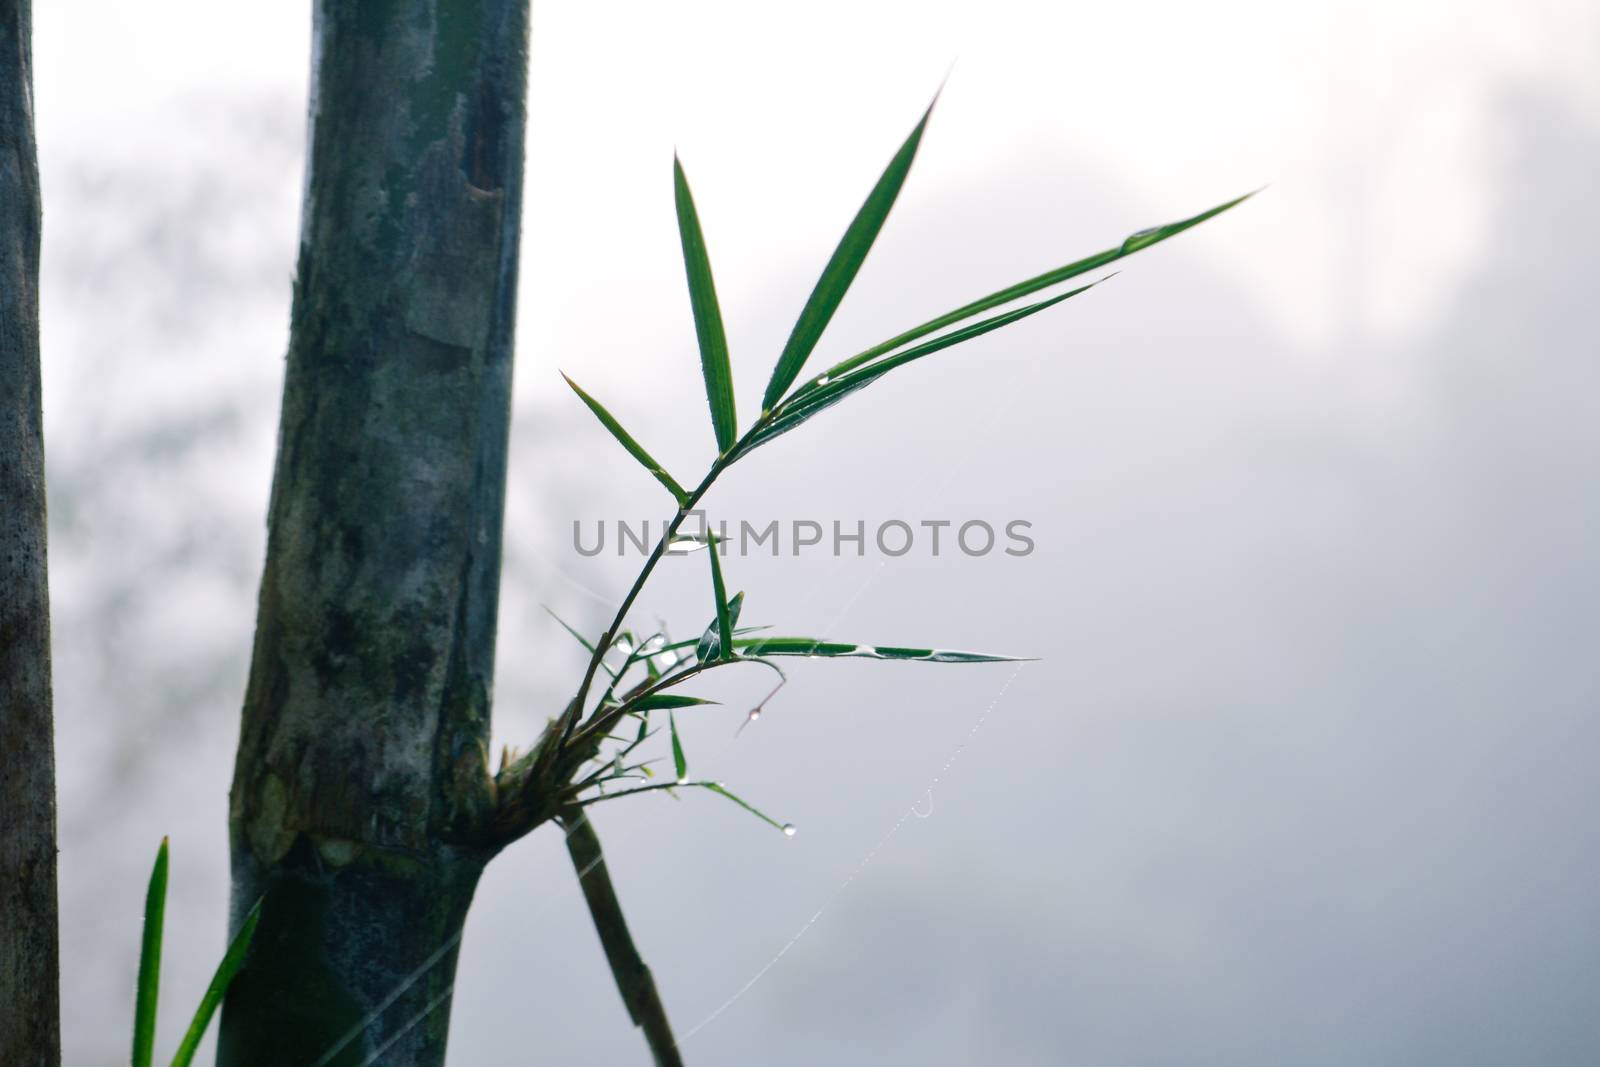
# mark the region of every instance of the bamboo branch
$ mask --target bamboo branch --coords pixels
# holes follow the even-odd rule
[[[566,843],[586,902],[622,999],[634,1024],[642,1029],[658,1067],[682,1067],[683,1063],[652,976],[634,944],[608,872],[599,840],[587,815],[578,809],[567,809],[557,819],[567,831]]]

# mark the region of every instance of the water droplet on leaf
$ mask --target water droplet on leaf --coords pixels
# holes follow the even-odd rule
[[[1120,251],[1124,254],[1137,250],[1152,242],[1159,233],[1161,228],[1155,227],[1137,231],[1126,238],[1121,247]]]

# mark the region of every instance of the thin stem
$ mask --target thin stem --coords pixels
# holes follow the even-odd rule
[[[689,515],[720,474],[739,458],[750,442],[776,418],[784,412],[781,401],[772,411],[764,412],[741,438],[715,460],[705,477],[684,500],[622,601],[612,621],[596,645],[573,704],[566,713],[555,755],[565,747],[579,721],[596,673],[607,650],[624,623],[628,613],[655,567],[671,545],[683,520]]]
[[[724,468],[724,462],[720,457],[702,481],[681,505],[622,601],[611,623],[603,633],[590,660],[576,696],[563,724],[557,751],[565,747],[582,716],[585,703],[604,654],[623,624],[629,611],[654,569],[672,543],[682,523]]]
[[[633,788],[616,793],[604,794],[576,801],[579,807],[586,807],[592,804],[607,800],[611,800],[644,793],[679,788],[708,788],[715,783],[698,781],[682,782],[674,781]]]
[[[652,975],[634,944],[608,872],[599,840],[585,812],[568,808],[557,819],[567,830],[567,845],[586,902],[622,999],[634,1024],[642,1029],[658,1067],[682,1067],[683,1063]]]

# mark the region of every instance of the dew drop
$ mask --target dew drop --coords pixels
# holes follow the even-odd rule
[[[1137,231],[1126,238],[1121,247],[1120,251],[1125,254],[1138,249],[1149,243],[1151,238],[1158,234],[1160,227],[1155,227]]]
[[[831,380],[831,376],[825,375],[816,379],[815,386],[822,387],[828,385]]]
[[[676,780],[678,785],[684,785],[688,783],[689,779],[687,775],[679,775]]]
[[[758,707],[753,709],[749,712],[748,719],[751,721],[759,720],[761,716],[761,709]]]
[[[781,827],[782,831],[786,837],[794,837],[797,832],[797,828],[791,823],[786,823]]]

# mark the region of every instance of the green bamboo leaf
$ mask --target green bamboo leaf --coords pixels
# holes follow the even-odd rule
[[[862,658],[944,663],[1020,662],[1028,658],[937,649],[863,645],[827,641],[805,637],[767,637],[748,639],[736,639],[734,645],[746,655],[763,657],[774,656],[798,656],[836,658]]]
[[[697,697],[664,693],[654,693],[642,697],[631,703],[631,711],[643,711],[659,709],[673,709],[701,705],[714,705],[720,702]]]
[[[674,761],[676,777],[679,783],[684,783],[687,778],[687,763],[686,758],[675,722],[675,718],[669,710],[669,719],[672,753]]]
[[[244,961],[260,917],[261,901],[257,901],[248,914],[227,950],[202,998],[189,1027],[172,1061],[172,1067],[189,1067],[212,1017]]]
[[[655,655],[668,652],[672,652],[694,647],[698,644],[700,638],[692,638],[666,644],[654,650]],[[771,629],[770,625],[736,627],[734,631],[736,637]],[[730,613],[734,602],[730,601]],[[739,600],[741,596],[736,596],[734,600]]]
[[[733,802],[772,826],[780,830],[787,836],[793,837],[797,829],[792,824],[780,822],[774,819],[725,788],[719,782],[693,782],[696,786],[707,789]]]
[[[562,373],[563,378],[572,389],[623,447],[655,477],[674,497],[680,507],[687,503],[688,495],[678,483],[640,446],[602,405],[582,389],[569,377]]]
[[[780,405],[772,422],[747,440],[742,451],[747,452],[786,433],[898,367],[1026,318],[1088,290],[1100,282],[1095,282],[1058,295],[969,325],[834,378],[823,376],[808,383]]]
[[[696,644],[695,654],[697,660],[703,664],[723,659],[732,653],[723,651],[731,648],[732,644],[723,644],[722,629],[721,612],[713,619]],[[731,634],[736,634],[756,631],[767,627],[754,627],[741,630],[734,627],[742,607],[743,593],[741,592],[728,601],[728,621]]]
[[[710,410],[719,453],[726,453],[737,439],[737,422],[727,342],[704,238],[689,186],[680,161],[674,156],[674,186],[676,210],[692,308]]]
[[[689,788],[707,789],[735,803],[747,811],[783,832],[787,837],[794,837],[797,828],[792,824],[779,822],[725,788],[721,783],[712,781],[687,781],[681,779],[675,782],[654,784],[586,798],[578,801],[578,806],[585,807],[596,803],[665,790],[671,793],[676,789]]]
[[[595,646],[578,631],[559,616],[545,604],[540,606],[579,643],[584,649],[592,654],[595,652]]]
[[[712,543],[708,555],[710,563],[715,603],[718,644],[716,654],[711,658],[720,658],[732,654],[733,642],[731,614],[720,564],[719,544]]]
[[[147,888],[141,949],[136,990],[135,1018],[131,1062],[133,1067],[151,1067],[155,1033],[169,859],[168,839],[164,837],[158,851]]]
[[[1126,238],[1118,247],[1105,250],[997,291],[906,331],[833,366],[822,377],[833,378],[917,339],[986,311],[1100,268],[1176,235],[1234,207],[1255,195],[1256,190],[1178,222],[1139,231]]]
[[[884,223],[907,177],[932,110],[931,105],[891,161],[845,232],[806,303],[777,362],[762,401],[763,412],[770,411],[799,376],[806,362],[856,276]]]

